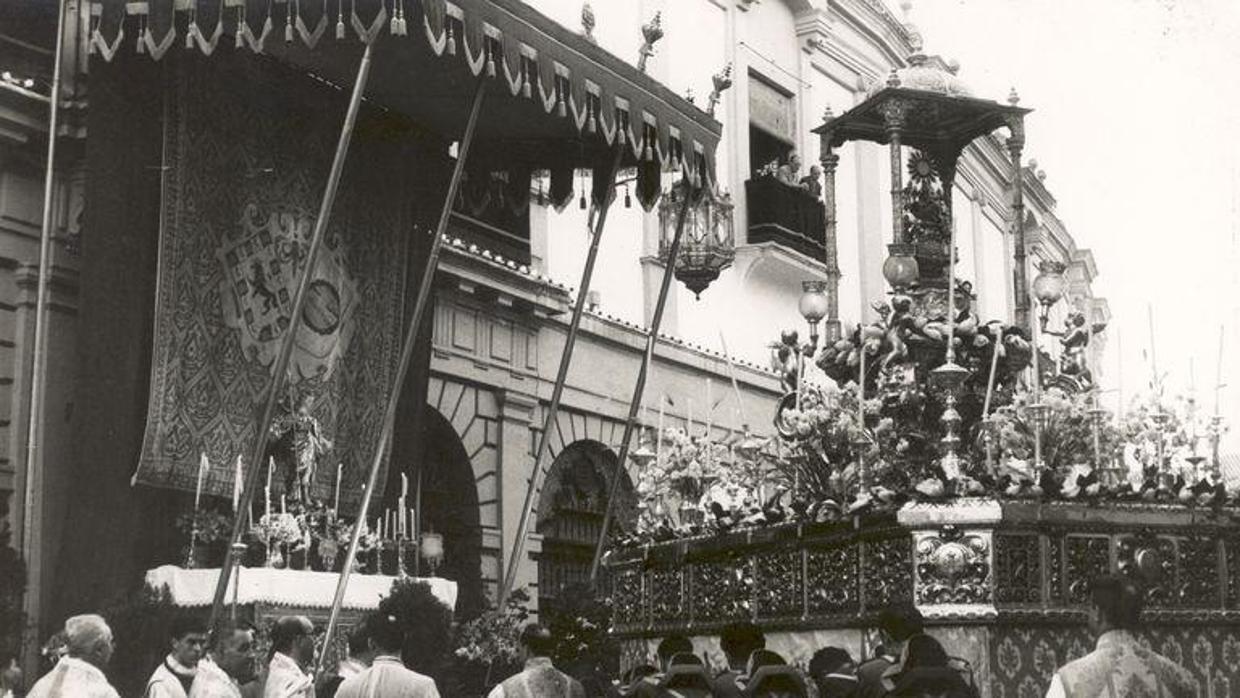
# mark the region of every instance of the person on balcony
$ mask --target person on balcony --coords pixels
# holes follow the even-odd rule
[[[820,166],[816,164],[810,167],[808,174],[800,179],[799,186],[815,199],[820,199],[822,195],[822,181],[821,183],[822,170]]]
[[[1091,583],[1090,628],[1097,637],[1097,645],[1094,651],[1059,668],[1052,679],[1046,698],[1114,698],[1143,695],[1177,698],[1197,695],[1194,679],[1186,669],[1172,660],[1141,645],[1134,634],[1139,628],[1143,594],[1133,581],[1117,576],[1104,576]]]
[[[77,698],[119,698],[118,692],[111,686],[103,672],[114,652],[113,632],[101,616],[92,614],[71,617],[65,622],[64,633],[66,637],[66,655],[57,662],[54,668],[37,682],[28,694],[28,698],[60,698],[65,695]]]
[[[776,176],[780,181],[790,186],[796,187],[800,185],[800,176],[801,162],[798,153],[794,152],[789,155],[788,161],[777,169]]]
[[[197,670],[197,666],[205,651],[208,638],[206,625],[203,619],[185,614],[174,619],[170,629],[171,652],[153,672],[147,683],[143,698],[186,698],[193,683]]]

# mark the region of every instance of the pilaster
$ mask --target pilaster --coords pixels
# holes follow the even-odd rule
[[[536,396],[510,390],[499,393],[500,413],[500,465],[499,469],[500,531],[501,552],[500,561],[500,582],[512,553],[534,465],[532,456],[539,426],[535,423],[539,412],[539,402]],[[541,550],[541,536],[528,533],[513,589],[525,587],[533,600],[537,600],[537,557]],[[531,515],[528,532],[536,531],[536,522]]]

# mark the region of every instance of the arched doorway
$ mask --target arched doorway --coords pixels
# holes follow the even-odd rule
[[[613,476],[618,472],[621,479],[618,502],[612,514],[622,527],[634,519],[636,500],[633,486],[627,472],[617,467],[617,455],[599,441],[583,440],[570,444],[556,458],[549,471],[537,511],[537,531],[543,535],[542,551],[538,557],[538,591],[540,613],[554,610],[558,596],[565,590],[589,581],[589,570],[607,506],[607,498]]]
[[[400,495],[402,473],[409,479],[409,499],[416,499],[420,487],[420,506],[417,514],[421,531],[438,533],[443,536],[445,555],[436,575],[458,582],[458,597],[455,614],[458,621],[476,617],[485,609],[487,603],[483,591],[481,569],[482,532],[479,517],[479,502],[471,462],[462,442],[450,423],[433,407],[424,404],[416,418],[398,422],[392,449],[388,481],[384,497],[384,507],[394,506]],[[430,572],[423,564],[421,574],[426,575]]]

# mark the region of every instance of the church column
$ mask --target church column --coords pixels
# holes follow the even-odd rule
[[[515,537],[521,517],[525,494],[532,476],[533,460],[532,453],[537,435],[534,431],[540,404],[535,396],[508,390],[499,393],[500,412],[499,505],[500,537],[499,543],[500,557],[495,570],[484,570],[484,580],[492,597],[509,562],[501,557],[513,551]],[[524,557],[512,589],[526,588],[532,600],[536,601],[537,566],[533,559],[541,552],[541,535],[530,533],[524,547]],[[537,520],[533,517],[529,529],[532,533],[536,530]]]

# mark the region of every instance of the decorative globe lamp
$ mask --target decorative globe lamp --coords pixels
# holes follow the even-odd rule
[[[430,575],[435,577],[438,566],[443,562],[445,554],[442,534],[430,532],[425,532],[421,535],[420,544],[422,558],[426,561],[430,568]]]
[[[1040,306],[1039,319],[1041,329],[1045,332],[1050,308],[1062,299],[1065,287],[1065,280],[1063,274],[1067,267],[1062,263],[1048,260],[1039,263],[1039,273],[1035,278],[1033,284],[1033,292]]]
[[[811,351],[817,347],[819,336],[819,324],[829,311],[830,303],[826,291],[827,286],[826,281],[810,280],[802,282],[803,292],[799,300],[798,307],[800,313],[805,319],[809,326],[809,334]]]
[[[888,245],[889,256],[883,263],[882,274],[894,291],[901,294],[919,280],[920,276],[919,264],[914,255],[914,246],[906,243],[894,243]]]

